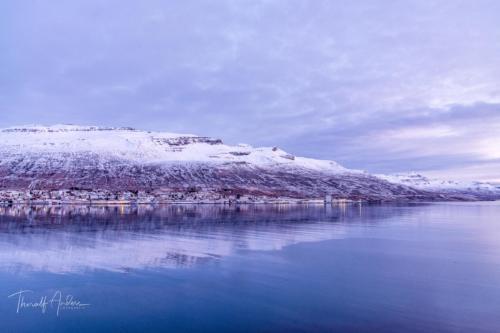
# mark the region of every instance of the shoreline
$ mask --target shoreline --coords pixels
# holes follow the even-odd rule
[[[330,202],[326,202],[322,200],[287,200],[265,201],[244,201],[224,202],[216,201],[212,202],[208,201],[183,201],[161,202],[118,202],[114,201],[90,202],[62,202],[58,203],[42,202],[14,202],[12,203],[0,202],[0,207],[34,206],[39,207],[67,207],[71,206],[88,207],[115,207],[154,206],[183,205],[227,206],[250,205],[295,205],[334,206],[362,204],[368,205],[383,204],[423,204],[446,203],[457,203],[500,202],[500,199],[494,199],[490,200],[440,200],[432,201],[426,200],[422,201],[414,200],[350,200],[339,200]]]
[[[24,205],[43,206],[130,206],[143,205],[330,205],[360,203],[390,203],[461,202],[495,201],[500,199],[498,196],[484,196],[453,193],[438,193],[426,196],[417,195],[411,196],[399,195],[385,196],[381,195],[365,196],[351,196],[347,192],[344,197],[340,194],[333,195],[329,194],[323,196],[316,194],[309,196],[292,196],[268,193],[245,193],[238,189],[231,189],[224,193],[214,190],[162,190],[146,191],[142,190],[134,191],[113,191],[100,189],[94,190],[83,189],[59,190],[37,190],[18,189],[14,190],[0,190],[0,206]]]
[[[32,201],[2,202],[0,200],[0,206],[17,206],[21,205],[44,206],[127,206],[150,205],[272,205],[277,204],[282,205],[311,205],[344,204],[369,203],[369,201],[355,200],[337,200],[329,202],[319,199],[299,199],[279,200],[267,200],[245,201],[210,201],[206,200],[194,201],[170,201],[148,202],[120,201],[74,201],[54,202]]]

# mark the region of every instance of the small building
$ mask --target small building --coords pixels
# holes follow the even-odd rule
[[[324,200],[325,204],[328,203],[332,203],[332,195],[326,194]]]

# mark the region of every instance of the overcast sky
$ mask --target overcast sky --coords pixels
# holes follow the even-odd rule
[[[65,123],[124,126],[214,136],[231,143],[245,142],[257,146],[278,146],[297,155],[335,160],[348,167],[388,173],[414,170],[445,178],[495,180],[500,182],[500,12],[500,0],[458,0],[359,0],[180,0],[176,1],[78,0],[1,0],[0,5],[0,127],[37,123],[46,124]]]

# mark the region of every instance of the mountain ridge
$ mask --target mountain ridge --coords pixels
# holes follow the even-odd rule
[[[363,171],[347,169],[334,161],[314,159],[296,156],[276,147],[254,147],[243,144],[233,146],[224,144],[220,139],[202,136],[164,132],[143,131],[128,127],[109,127],[66,125],[43,126],[39,125],[30,125],[0,129],[0,201],[13,202],[36,201],[77,202],[95,201],[140,202],[178,202],[182,201],[205,202],[251,202],[275,200],[322,200],[326,197],[345,200],[389,201],[406,200],[489,200],[497,198],[500,190],[467,189],[461,190],[457,187],[452,190],[426,187],[417,182],[403,181],[399,178],[383,175],[371,175]]]

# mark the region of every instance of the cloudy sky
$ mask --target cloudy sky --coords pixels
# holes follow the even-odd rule
[[[230,143],[246,142],[256,146],[278,146],[297,155],[336,160],[348,167],[388,173],[412,170],[446,178],[500,181],[500,0],[474,0],[192,0],[173,1],[83,0],[1,0],[0,5],[0,127],[37,123],[45,124],[66,123],[129,126],[145,129],[199,134],[219,137]]]

